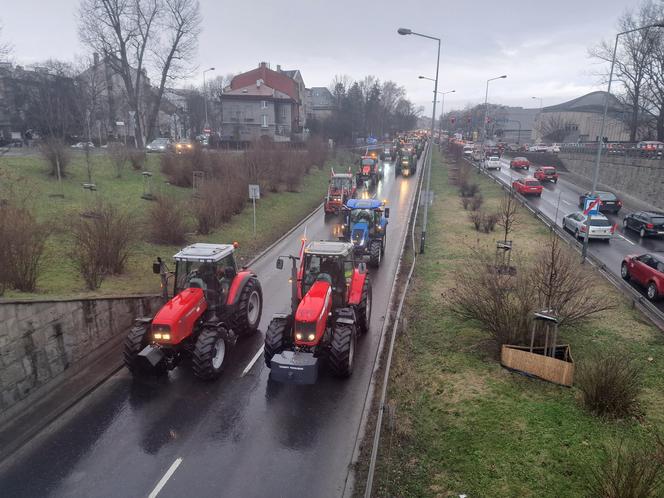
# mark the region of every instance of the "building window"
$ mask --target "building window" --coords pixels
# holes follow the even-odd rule
[[[267,119],[267,115],[265,114],[262,115],[262,120],[261,125],[263,128],[267,128],[268,126]]]
[[[263,109],[267,109],[268,105],[267,107],[267,101],[263,100],[262,102],[261,100],[261,108]]]
[[[281,115],[281,122],[285,123],[286,121],[286,106],[282,107],[280,111]]]

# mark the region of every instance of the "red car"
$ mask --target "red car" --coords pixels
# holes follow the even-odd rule
[[[514,181],[512,184],[512,188],[517,192],[522,195],[535,195],[541,197],[543,189],[542,185],[536,178],[532,177],[526,177]]]
[[[542,166],[537,169],[534,174],[534,177],[541,182],[546,181],[550,181],[554,183],[557,183],[559,176],[555,168],[551,166]]]
[[[514,157],[510,162],[510,168],[513,169],[523,169],[528,170],[530,166],[530,163],[528,159],[524,157]]]
[[[649,300],[654,301],[664,296],[664,258],[662,255],[648,254],[643,254],[638,256],[632,255],[628,256],[623,260],[621,268],[621,277],[626,280],[631,280],[646,288],[646,294]]]

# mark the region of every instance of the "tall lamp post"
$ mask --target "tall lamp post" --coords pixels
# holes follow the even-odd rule
[[[438,45],[437,51],[436,68],[436,74],[434,82],[434,93],[431,128],[431,138],[430,149],[433,142],[435,127],[436,105],[436,96],[438,93],[438,81],[439,71],[440,53],[441,39],[436,37],[415,32],[407,28],[400,28],[396,31],[401,35],[413,35],[418,36],[436,41]],[[423,220],[423,225],[421,234],[420,249],[420,254],[424,253],[427,227],[430,183],[430,175],[432,159],[431,150],[428,155],[426,191],[427,198],[425,200]]]
[[[664,28],[664,21],[655,23],[625,31],[616,34],[608,83],[607,91],[605,95],[603,113],[600,126],[600,131],[597,144],[597,149],[593,174],[592,187],[590,197],[594,198],[596,194],[601,158],[603,140],[605,128],[605,123],[608,109],[610,93],[616,57],[617,48],[620,36],[631,33],[655,27]],[[583,240],[582,255],[581,263],[584,263],[587,255],[588,243],[589,221],[590,215],[587,215],[585,223],[585,232]]]
[[[486,140],[487,130],[488,108],[488,95],[489,83],[494,80],[503,79],[507,78],[507,75],[503,75],[488,79],[486,82],[485,101],[484,106],[485,114],[484,112],[483,133],[483,137],[482,142],[484,146]]]
[[[207,69],[206,69],[202,72],[203,76],[203,83],[204,103],[205,123],[204,128],[207,129],[209,128],[208,116],[207,103],[207,92],[206,81],[205,76],[206,72],[213,71],[215,70],[215,67],[211,67]]]
[[[441,117],[439,120],[439,139],[442,133],[442,118],[444,114],[444,96],[447,94],[451,93],[455,93],[455,90],[451,90],[449,91],[441,92],[437,92],[438,95],[441,95]],[[420,79],[423,79],[431,81],[435,81],[435,79],[427,77],[421,75],[417,77]]]

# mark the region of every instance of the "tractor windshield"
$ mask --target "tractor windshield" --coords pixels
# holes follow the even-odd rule
[[[350,178],[342,177],[333,177],[331,182],[334,189],[349,189],[351,184],[351,182]]]
[[[302,288],[302,294],[305,295],[314,283],[318,280],[322,280],[331,283],[333,287],[339,288],[343,286],[344,279],[343,266],[343,259],[337,256],[328,256],[313,254],[307,254],[305,257],[305,270],[303,275]]]
[[[366,223],[370,225],[373,220],[373,211],[369,209],[355,209],[351,211],[350,220],[352,224],[358,223],[362,223],[362,222]]]
[[[193,287],[197,287],[206,290],[213,285],[216,277],[218,281],[216,265],[212,263],[208,263],[192,261],[177,261],[176,266],[176,292]]]
[[[374,159],[370,158],[366,158],[362,160],[362,165],[364,166],[368,166],[366,165],[372,166],[374,163]]]

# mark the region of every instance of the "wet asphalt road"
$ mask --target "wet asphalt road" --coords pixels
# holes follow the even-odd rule
[[[593,240],[589,240],[589,252],[603,262],[607,269],[619,277],[622,260],[626,255],[641,254],[648,252],[664,252],[664,237],[654,237],[640,238],[637,232],[627,229],[623,229],[622,222],[624,216],[636,210],[625,204],[618,214],[606,214],[607,218],[617,227],[614,237],[608,242]],[[578,207],[579,196],[588,191],[565,179],[564,171],[557,183],[543,182],[544,190],[541,198],[535,197],[528,197],[528,202],[546,215],[558,225],[562,227],[562,218],[570,213],[581,211]],[[502,167],[500,171],[492,170],[491,174],[505,184],[510,185],[512,180],[525,176],[531,176],[535,169],[531,167],[529,173],[519,170],[509,169],[509,159],[501,159]],[[633,287],[645,296],[645,290],[632,282]],[[664,302],[660,302],[655,305],[664,313]]]
[[[179,464],[159,493],[159,497],[333,497],[342,495],[348,478],[350,464],[398,260],[398,250],[405,233],[408,212],[416,187],[417,178],[396,178],[389,162],[375,196],[387,200],[391,210],[387,235],[387,249],[379,270],[370,270],[373,287],[373,304],[370,334],[359,339],[354,375],[348,380],[335,379],[324,370],[315,386],[283,385],[270,381],[262,356],[248,369],[263,343],[263,334],[273,313],[288,311],[290,292],[287,268],[280,272],[274,267],[277,255],[297,254],[302,233],[299,229],[254,265],[263,286],[264,302],[260,333],[239,340],[229,356],[225,374],[213,383],[198,382],[186,367],[177,368],[164,379],[134,381],[123,368],[0,467],[0,497],[147,497],[171,467]],[[308,239],[333,239],[336,218],[326,222],[321,209],[306,223]]]

